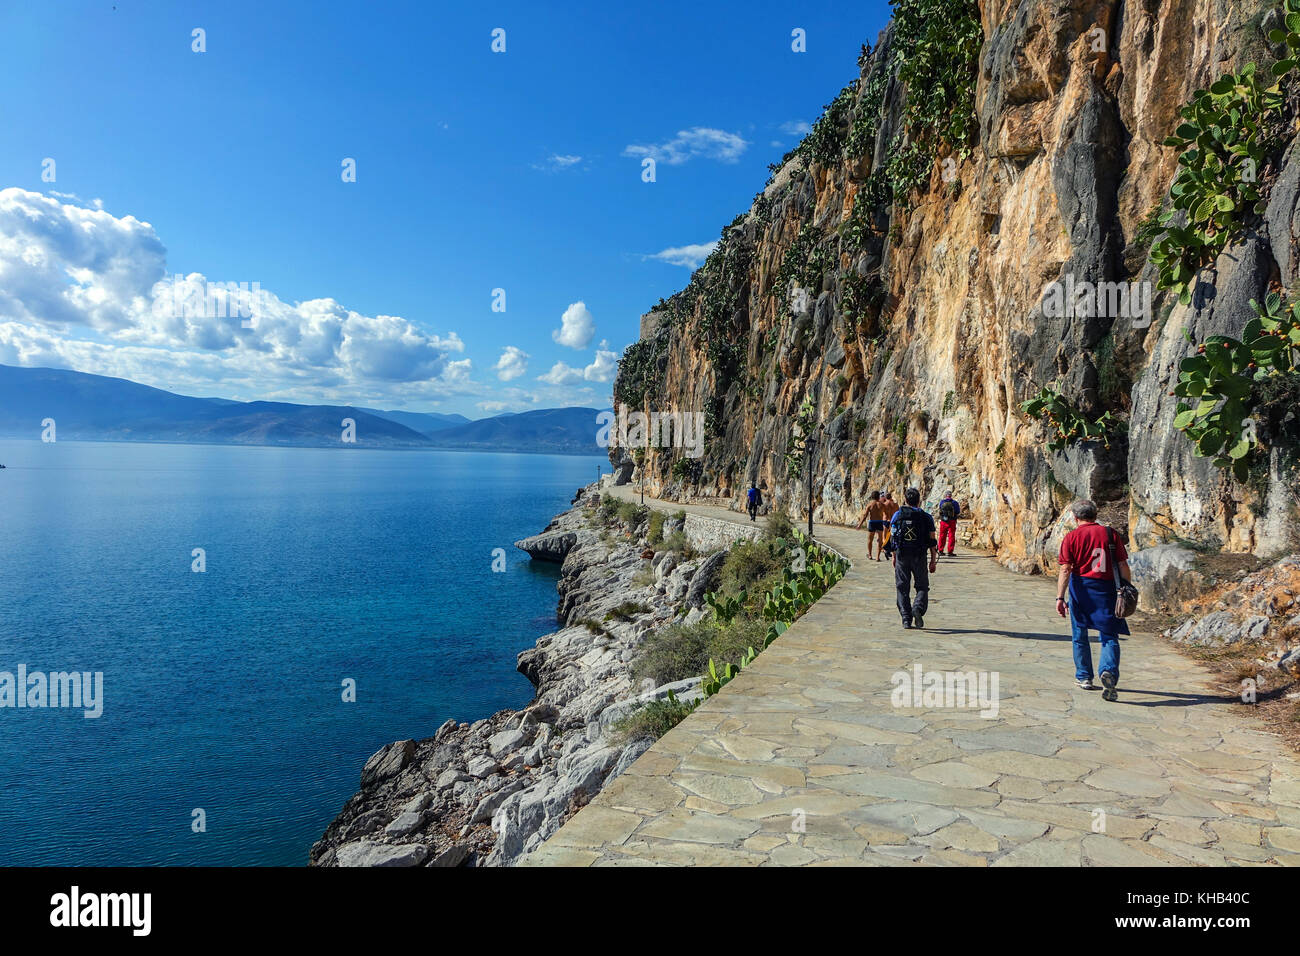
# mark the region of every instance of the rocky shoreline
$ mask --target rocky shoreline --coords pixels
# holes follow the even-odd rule
[[[713,589],[726,550],[689,559],[662,544],[647,544],[647,521],[601,523],[599,490],[594,484],[578,490],[570,508],[551,521],[542,533],[516,543],[534,559],[562,562],[557,619],[561,626],[518,656],[518,668],[536,687],[536,697],[522,710],[504,710],[474,722],[446,721],[431,738],[392,742],[369,758],[362,769],[360,787],[310,851],[310,866],[508,866],[537,847],[651,745],[650,739],[617,740],[613,724],[640,704],[666,697],[670,689],[683,701],[699,695],[697,679],[657,687],[635,689],[629,672],[637,648],[649,633],[681,616],[688,621],[702,616],[705,591]],[[691,530],[708,538],[703,547],[718,546],[720,537],[749,537],[750,529],[738,526],[687,529],[685,520],[665,518],[664,537]]]

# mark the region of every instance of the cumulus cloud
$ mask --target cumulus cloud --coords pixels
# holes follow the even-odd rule
[[[542,375],[538,376],[538,380],[551,385],[559,386],[581,381],[585,378],[582,369],[572,367],[563,362],[556,362],[550,371]]]
[[[692,270],[699,268],[707,257],[718,245],[718,239],[708,243],[694,244],[666,249],[646,257],[673,265],[686,267]]]
[[[583,349],[588,347],[594,335],[595,326],[593,317],[583,302],[579,301],[569,305],[563,314],[561,328],[552,331],[552,337],[555,342],[574,349]]]
[[[705,127],[695,127],[688,130],[681,130],[671,140],[658,144],[634,144],[626,146],[622,155],[635,158],[652,157],[658,164],[679,165],[695,158],[705,158],[728,163],[735,163],[750,144],[737,134]]]
[[[583,376],[585,380],[605,383],[612,380],[617,370],[618,354],[609,348],[607,341],[602,340],[595,355],[595,360],[583,369]]]
[[[56,366],[119,376],[177,389],[247,384],[247,394],[296,400],[326,400],[358,394],[425,399],[470,387],[471,360],[452,358],[466,347],[456,334],[432,335],[400,316],[360,314],[329,297],[286,303],[251,277],[240,277],[243,292],[220,289],[200,273],[169,277],[165,247],[152,226],[131,216],[115,217],[99,203],[9,188],[0,191],[0,361],[12,364]],[[228,307],[234,300],[247,307],[249,327]]]
[[[529,355],[515,346],[507,346],[503,351],[498,361],[494,367],[498,378],[503,381],[509,381],[523,376],[526,372]]]

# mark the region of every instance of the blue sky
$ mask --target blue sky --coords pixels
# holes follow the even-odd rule
[[[262,3],[59,2],[0,7],[0,75],[6,95],[0,156],[0,363],[60,366],[125,377],[191,394],[362,404],[482,415],[569,404],[608,405],[613,361],[636,338],[638,315],[688,282],[690,269],[656,254],[711,242],[764,184],[768,170],[855,72],[860,43],[875,40],[889,13],[884,2],[590,4]],[[275,299],[249,331],[225,317],[157,317],[157,280],[178,274],[212,282],[255,282]],[[642,182],[641,158],[656,157],[656,182]],[[807,53],[791,51],[793,29],[806,31]],[[491,52],[493,29],[505,29],[505,53]],[[356,182],[342,182],[343,159],[356,161]],[[493,311],[493,289],[505,289],[505,312]],[[206,52],[192,51],[194,28],[203,29]]]

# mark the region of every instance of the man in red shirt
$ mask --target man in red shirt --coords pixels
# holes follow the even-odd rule
[[[1120,536],[1111,529],[1097,523],[1097,506],[1084,498],[1070,507],[1076,527],[1063,538],[1058,556],[1060,567],[1056,608],[1061,617],[1067,617],[1067,587],[1069,596],[1068,608],[1071,624],[1077,685],[1084,690],[1094,689],[1092,660],[1088,632],[1090,628],[1097,630],[1101,646],[1100,677],[1103,687],[1103,700],[1116,701],[1120,654],[1118,635],[1130,633],[1126,621],[1113,615],[1117,590],[1115,578],[1116,568],[1124,581],[1131,581],[1126,550]]]

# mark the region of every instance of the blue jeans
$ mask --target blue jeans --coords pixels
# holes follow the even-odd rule
[[[1090,679],[1094,678],[1091,652],[1087,628],[1080,625],[1071,618],[1074,663],[1076,667],[1076,680]],[[1118,683],[1119,675],[1120,647],[1118,635],[1105,633],[1098,631],[1101,647],[1100,672],[1111,672]]]

